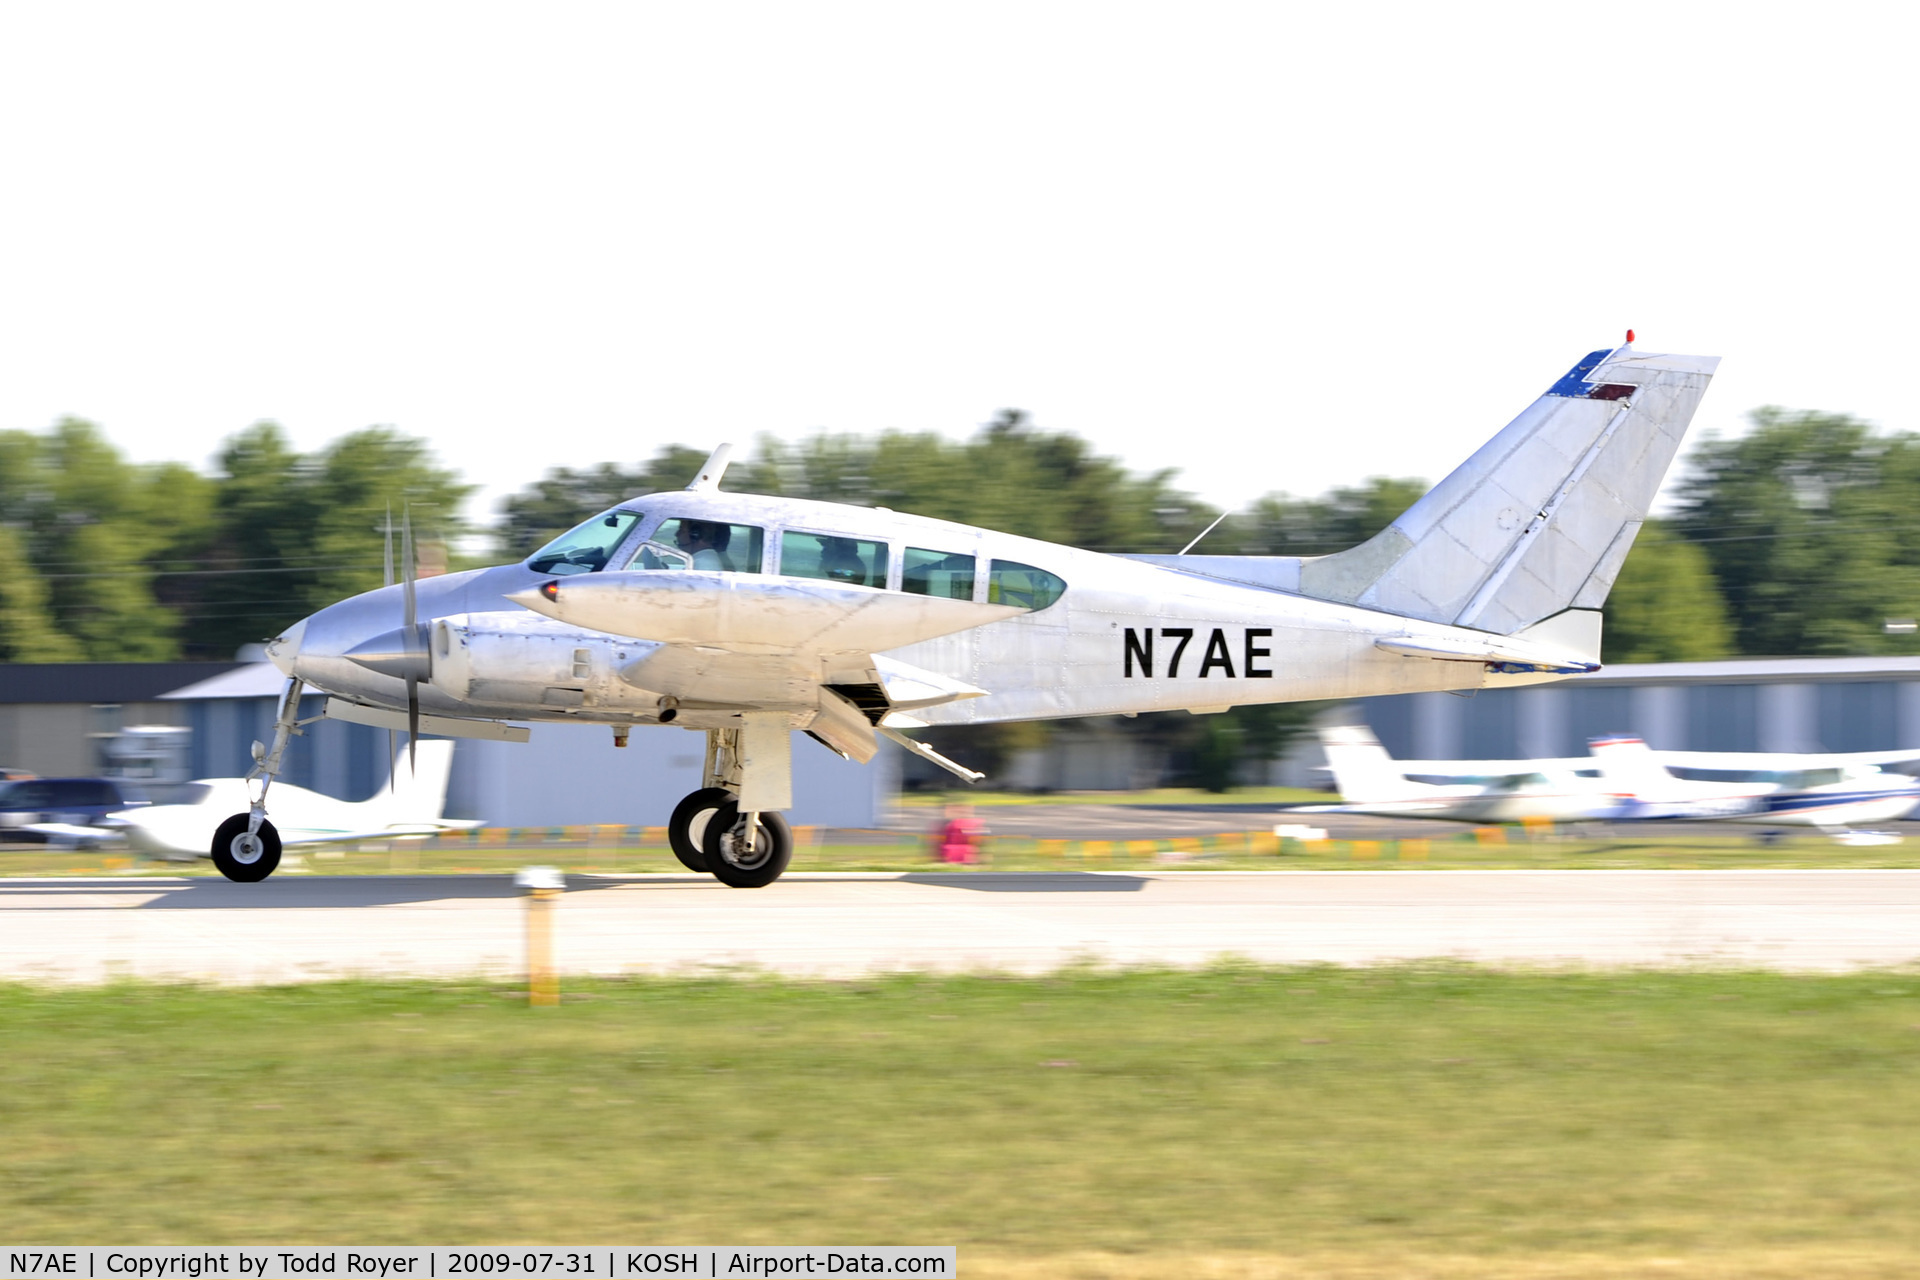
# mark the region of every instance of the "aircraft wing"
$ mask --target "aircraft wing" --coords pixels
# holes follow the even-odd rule
[[[508,597],[526,608],[569,624],[665,644],[713,647],[745,655],[879,653],[983,625],[1026,612],[1017,607],[894,592],[824,580],[694,571],[640,571],[594,573],[556,579]]]
[[[125,837],[125,830],[119,826],[107,827],[54,822],[26,824],[16,829],[41,835],[51,843],[73,846],[92,846],[123,841]]]
[[[1667,767],[1724,771],[1779,772],[1838,767],[1857,764],[1880,767],[1920,761],[1920,748],[1848,753],[1707,752],[1654,749],[1651,754]]]
[[[306,846],[348,842],[399,839],[421,839],[446,831],[470,830],[482,826],[479,820],[441,820],[433,822],[403,823],[352,830],[289,829],[280,831],[283,846]]]

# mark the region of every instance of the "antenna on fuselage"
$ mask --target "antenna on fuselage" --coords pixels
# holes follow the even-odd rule
[[[1228,511],[1222,511],[1204,530],[1184,547],[1178,554],[1184,556],[1208,534],[1224,520],[1229,513]]]
[[[722,477],[728,465],[732,447],[730,443],[722,443],[715,449],[701,468],[695,479],[686,486],[687,490],[711,492],[717,491]]]

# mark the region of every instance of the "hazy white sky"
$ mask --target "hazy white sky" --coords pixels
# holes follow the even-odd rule
[[[207,462],[223,437],[262,417],[280,420],[304,448],[375,422],[427,437],[493,501],[551,466],[643,458],[659,445],[897,427],[964,435],[1009,405],[1141,468],[1176,467],[1199,494],[1231,505],[1273,488],[1308,494],[1378,473],[1440,477],[1587,351],[1637,328],[1641,347],[1726,357],[1695,427],[1733,430],[1760,403],[1852,411],[1892,428],[1920,429],[1915,347],[1914,44],[1909,11],[1883,6],[1080,4],[197,4],[14,4],[0,11],[0,427],[42,428],[66,413],[94,419],[136,457]]]

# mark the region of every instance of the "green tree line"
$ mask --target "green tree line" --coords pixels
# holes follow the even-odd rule
[[[43,433],[0,431],[0,660],[16,662],[230,659],[240,646],[266,638],[318,607],[381,584],[384,574],[381,530],[388,511],[409,510],[430,556],[463,532],[459,506],[472,488],[433,461],[425,443],[384,427],[354,432],[309,455],[296,452],[275,424],[261,423],[227,440],[210,476],[179,463],[132,464],[90,423],[69,418]]]
[[[477,530],[461,512],[471,489],[420,440],[377,426],[301,454],[274,423],[260,423],[229,439],[207,475],[181,463],[133,464],[90,423],[68,419],[43,432],[0,431],[0,661],[221,659],[322,605],[381,583],[383,523],[405,506],[430,560],[460,539],[483,535],[492,545],[475,562],[518,559],[594,512],[637,494],[683,488],[706,451],[667,443],[642,460],[552,471],[509,498],[491,530]],[[1920,612],[1920,435],[1878,432],[1848,415],[1764,409],[1754,413],[1752,431],[1735,439],[1705,438],[1683,462],[1671,514],[1645,525],[1607,603],[1606,659],[1611,662],[1693,660],[1735,655],[1868,654],[1920,652],[1920,635],[1899,625]],[[1171,470],[1136,474],[1073,434],[1044,430],[1010,409],[965,441],[906,431],[867,436],[821,433],[796,441],[765,439],[727,474],[730,490],[883,506],[1112,553],[1174,553],[1207,529],[1222,513],[1179,487]],[[1379,477],[1309,499],[1273,493],[1222,519],[1195,549],[1218,554],[1315,555],[1350,547],[1377,532],[1428,488],[1423,479]]]

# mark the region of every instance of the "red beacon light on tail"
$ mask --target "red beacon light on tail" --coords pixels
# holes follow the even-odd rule
[[[1626,337],[1625,341],[1626,345],[1630,345],[1634,342],[1635,338],[1634,330],[1628,329],[1626,332]]]

